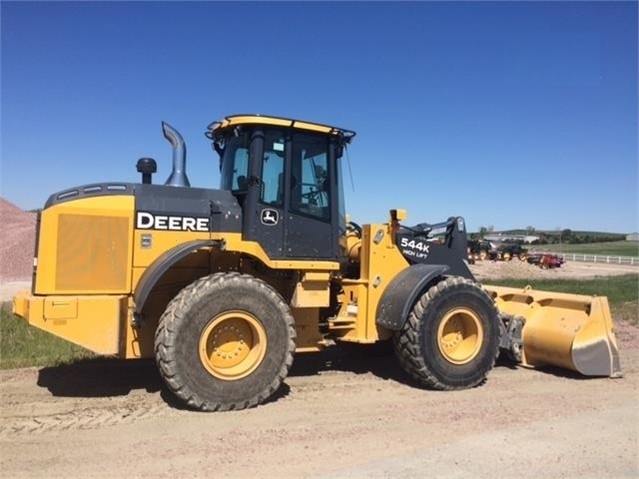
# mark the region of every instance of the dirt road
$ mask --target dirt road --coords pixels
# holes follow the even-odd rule
[[[153,362],[94,361],[53,368],[0,371],[0,477],[5,478],[263,478],[484,478],[506,477],[529,478],[639,478],[639,328],[622,323],[616,326],[624,377],[620,379],[583,379],[565,372],[528,370],[501,363],[491,372],[486,383],[475,389],[456,392],[434,392],[413,387],[393,358],[369,358],[332,348],[321,354],[298,356],[287,380],[273,401],[253,409],[228,413],[196,413],[182,409],[165,390]],[[489,264],[475,274],[494,275]]]
[[[639,335],[633,326],[618,330],[625,378],[617,379],[584,379],[560,372],[539,372],[498,364],[482,387],[448,394],[412,388],[392,357],[369,359],[335,350],[312,356],[299,356],[288,379],[274,401],[254,409],[229,413],[198,413],[182,410],[163,389],[153,362],[96,361],[61,367],[0,372],[2,405],[0,431],[1,478],[156,478],[213,477],[218,478],[289,477],[329,478],[514,477],[526,478],[555,477],[639,477],[638,436]]]
[[[600,264],[568,261],[559,268],[545,269],[516,259],[508,262],[498,261],[478,261],[470,267],[476,278],[480,281],[491,279],[516,278],[523,279],[582,279],[600,276],[613,276],[639,272],[639,265],[632,265]]]

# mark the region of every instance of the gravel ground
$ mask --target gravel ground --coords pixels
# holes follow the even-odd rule
[[[458,392],[436,392],[417,388],[408,380],[393,357],[369,358],[332,348],[320,354],[299,355],[288,378],[271,402],[253,409],[226,413],[197,413],[184,410],[164,388],[153,361],[94,360],[64,366],[0,371],[0,477],[5,479],[38,478],[74,479],[127,477],[134,478],[326,478],[499,478],[639,478],[639,412],[637,408],[639,381],[639,328],[620,322],[615,326],[624,378],[583,378],[566,371],[540,371],[498,363],[482,386]]]
[[[9,479],[34,478],[216,478],[488,478],[503,477],[534,478],[639,478],[637,389],[639,385],[639,354],[636,344],[620,338],[621,358],[625,376],[620,379],[585,379],[559,371],[544,372],[498,364],[481,387],[457,392],[436,392],[415,388],[402,373],[393,357],[364,358],[331,348],[323,353],[297,356],[292,372],[274,400],[254,409],[225,413],[196,413],[183,410],[164,390],[153,361],[95,361],[50,368],[0,371],[0,477]]]
[[[516,279],[528,279],[591,278],[599,276],[605,276],[622,275],[630,273],[639,273],[639,265],[628,265],[600,264],[568,261],[559,268],[545,269],[517,259],[506,262],[502,261],[478,261],[469,267],[478,280],[511,278]]]

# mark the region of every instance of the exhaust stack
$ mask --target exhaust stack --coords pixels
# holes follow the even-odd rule
[[[173,150],[173,165],[171,174],[165,183],[166,186],[190,187],[190,183],[185,171],[186,161],[186,147],[184,141],[179,132],[167,123],[162,122],[163,133],[166,139],[171,143]]]

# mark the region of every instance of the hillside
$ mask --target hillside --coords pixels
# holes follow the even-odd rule
[[[0,282],[14,281],[30,279],[32,275],[35,244],[35,234],[36,214],[23,211],[18,207],[0,196],[0,223],[2,231],[2,240],[0,244]]]

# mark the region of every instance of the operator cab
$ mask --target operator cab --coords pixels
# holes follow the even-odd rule
[[[210,125],[206,134],[213,142],[213,146],[220,156],[221,189],[231,191],[243,208],[243,239],[260,243],[269,256],[274,259],[299,259],[338,260],[346,254],[338,244],[346,229],[341,170],[338,163],[345,145],[355,136],[354,132],[325,125],[282,118],[254,115],[228,116]]]

